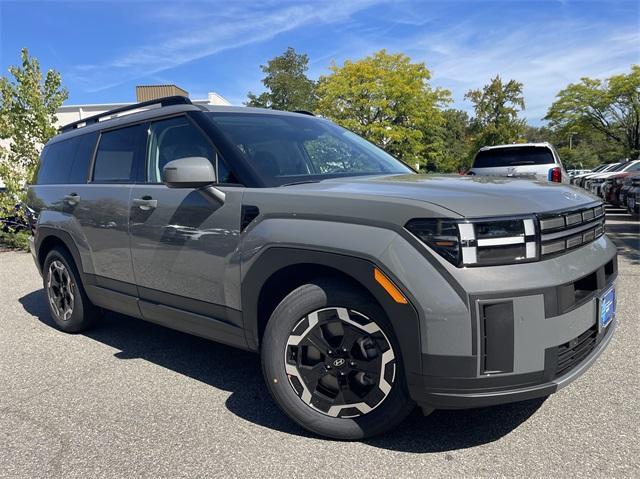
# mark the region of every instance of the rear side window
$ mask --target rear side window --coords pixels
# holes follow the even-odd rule
[[[513,147],[501,148],[479,151],[476,156],[474,161],[473,168],[487,168],[534,165],[546,165],[555,163],[553,155],[550,149],[546,147],[525,146],[527,147]]]
[[[85,183],[87,178],[89,166],[97,137],[97,133],[90,133],[47,145],[44,149],[41,156],[41,164],[38,173],[37,184],[68,184]]]
[[[41,157],[41,165],[38,174],[37,184],[61,184],[66,183],[73,163],[79,139],[77,137],[71,139],[54,143],[46,146]]]
[[[132,182],[137,180],[140,155],[141,135],[143,131],[142,125],[137,125],[116,130],[104,132],[101,134],[96,153],[95,163],[93,175],[93,181],[105,183]]]

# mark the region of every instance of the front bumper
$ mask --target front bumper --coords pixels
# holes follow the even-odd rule
[[[521,265],[499,267],[458,269],[456,278],[467,293],[467,307],[464,322],[461,314],[433,308],[421,310],[425,320],[422,338],[422,374],[409,374],[407,380],[411,397],[419,404],[433,408],[469,408],[523,400],[548,395],[563,387],[582,374],[606,347],[616,327],[615,320],[602,332],[597,331],[598,298],[614,283],[617,276],[616,247],[604,236],[594,242],[557,258]],[[573,361],[572,346],[579,343],[581,349]]]
[[[410,394],[420,405],[428,408],[447,409],[462,409],[489,406],[545,397],[556,392],[569,384],[586,372],[607,347],[617,327],[617,322],[615,318],[603,332],[596,335],[593,347],[586,356],[565,372],[560,375],[555,375],[554,370],[557,366],[557,356],[552,352],[548,353],[549,363],[545,370],[535,374],[480,379],[473,381],[451,378],[446,382],[447,388],[437,386],[426,377],[421,385],[414,384]]]

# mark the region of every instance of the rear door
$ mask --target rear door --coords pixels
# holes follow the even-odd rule
[[[239,242],[241,202],[244,189],[238,185],[224,185],[230,177],[229,170],[211,142],[191,119],[184,115],[151,122],[148,126],[145,182],[134,185],[132,190],[131,217],[131,247],[134,272],[140,295],[140,308],[147,319],[167,323],[174,322],[170,326],[206,335],[201,331],[190,329],[188,316],[182,315],[179,319],[171,317],[172,312],[165,306],[197,315],[192,317],[194,324],[205,317],[240,325],[239,302],[239,262],[232,261]],[[206,157],[212,162],[221,183],[218,187],[226,193],[226,200],[222,205],[204,190],[167,188],[162,182],[163,168],[166,163],[176,159],[194,156]]]
[[[71,188],[69,194],[78,196],[73,213],[80,225],[91,256],[96,285],[133,296],[137,295],[132,266],[129,236],[129,202],[132,185],[140,178],[144,154],[145,129],[142,124],[101,132],[94,158],[92,173],[89,184],[81,188]]]

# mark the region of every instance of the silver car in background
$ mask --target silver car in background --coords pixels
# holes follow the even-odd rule
[[[475,155],[472,167],[467,174],[482,176],[527,177],[538,180],[562,183],[569,183],[569,177],[563,166],[557,153],[551,144],[545,143],[534,143],[512,144],[482,147]]]

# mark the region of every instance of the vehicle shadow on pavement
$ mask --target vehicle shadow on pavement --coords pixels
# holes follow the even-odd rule
[[[98,327],[82,335],[116,349],[115,357],[124,360],[139,358],[220,389],[231,393],[225,404],[229,411],[244,419],[260,426],[286,433],[310,438],[315,436],[296,425],[285,416],[271,399],[263,381],[258,355],[196,337],[137,319],[114,313],[108,313]],[[417,453],[442,452],[472,447],[495,441],[512,431],[534,414],[545,400],[533,400],[514,404],[462,411],[436,411],[426,418],[416,409],[405,422],[394,430],[380,437],[364,441],[368,445],[386,449]],[[19,300],[26,312],[34,316],[47,326],[55,328],[47,307],[44,291],[40,289],[24,296]]]

